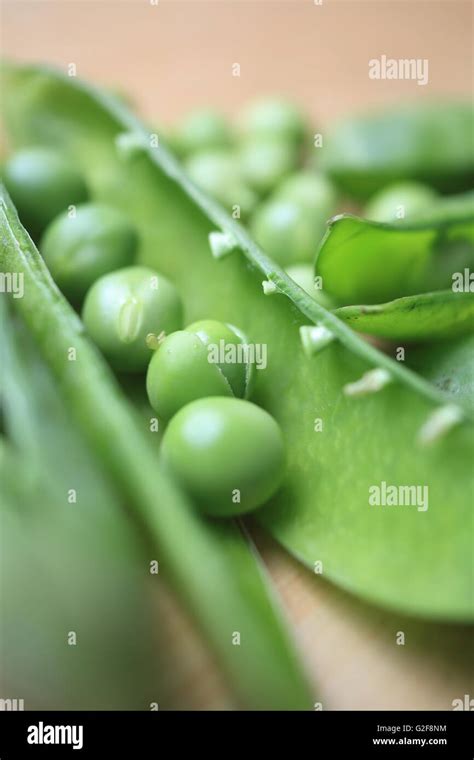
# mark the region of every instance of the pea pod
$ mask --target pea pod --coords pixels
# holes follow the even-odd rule
[[[471,188],[474,183],[474,148],[472,138],[474,130],[474,108],[468,103],[421,103],[346,120],[328,136],[322,152],[322,166],[341,189],[358,199],[364,199],[392,182],[411,180],[423,182],[444,192],[462,192]]]
[[[474,194],[470,193],[455,200],[441,201],[433,212],[416,222],[378,223],[350,215],[337,216],[331,220],[316,257],[316,274],[322,277],[324,289],[342,305],[362,303],[378,303],[400,297],[451,287],[457,275],[474,266]]]
[[[305,709],[311,706],[309,692],[280,618],[268,591],[261,569],[235,523],[213,524],[200,520],[182,493],[159,467],[150,432],[145,432],[121,393],[118,385],[101,356],[84,335],[84,328],[78,317],[58,291],[31,240],[22,227],[8,197],[2,188],[0,207],[1,264],[3,271],[20,273],[24,278],[24,298],[12,299],[33,335],[43,356],[55,375],[68,408],[73,412],[89,443],[115,483],[135,508],[137,518],[144,524],[165,575],[178,591],[213,646],[242,701],[255,709]],[[246,647],[240,656],[232,646],[232,633],[238,631]],[[74,362],[69,360],[73,348]]]
[[[126,211],[141,234],[140,263],[157,268],[175,282],[187,307],[186,319],[201,319],[203,314],[236,325],[268,348],[268,369],[259,376],[254,399],[275,417],[282,428],[289,456],[288,471],[282,489],[258,515],[259,522],[296,557],[312,569],[318,562],[327,578],[368,600],[415,615],[447,620],[472,620],[470,568],[471,548],[465,527],[471,512],[469,493],[474,442],[469,421],[457,426],[433,448],[415,449],[417,433],[429,415],[450,399],[449,393],[365,342],[335,316],[302,291],[214,201],[195,187],[164,148],[151,148],[146,129],[132,115],[89,86],[42,68],[9,69],[4,100],[10,132],[21,142],[48,141],[50,134],[59,135],[63,149],[73,152],[98,200],[111,201]],[[386,509],[368,506],[369,488],[382,481],[400,486],[419,483],[429,488],[430,508],[422,514],[416,508]],[[360,400],[343,393],[343,388],[373,369],[392,380],[383,390]],[[304,353],[299,330],[317,322],[335,338],[321,353]],[[210,254],[208,235],[214,230],[222,232],[230,253],[217,259]],[[117,137],[127,131],[137,148],[132,156],[117,148]],[[157,208],[166,224],[157,224]],[[35,132],[29,131],[33,113]],[[468,409],[461,408],[470,421]]]
[[[27,709],[149,709],[150,702],[161,700],[163,685],[159,676],[159,660],[152,648],[152,620],[147,579],[149,555],[121,511],[121,497],[103,475],[99,464],[94,460],[79,430],[70,424],[70,415],[27,330],[11,318],[3,296],[0,300],[1,333],[0,340],[3,433],[0,437],[0,485],[2,536],[2,619],[0,630],[2,641],[1,670],[4,693],[21,694]]]
[[[396,339],[404,341],[422,341],[453,337],[474,331],[474,293],[455,293],[451,291],[437,291],[403,298],[384,304],[341,307],[335,312],[340,319],[357,331],[389,339]]]

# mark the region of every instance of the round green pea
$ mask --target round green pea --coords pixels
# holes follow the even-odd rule
[[[185,164],[186,169],[190,177],[196,184],[224,206],[230,213],[234,213],[236,205],[239,209],[241,217],[247,217],[257,203],[257,197],[255,193],[244,181],[237,158],[231,152],[220,150],[199,153],[191,157]]]
[[[17,209],[21,221],[34,239],[38,239],[45,228],[57,215],[72,205],[76,205],[87,200],[88,192],[82,177],[67,158],[52,150],[44,148],[29,148],[17,152],[6,162],[3,172],[4,183]]]
[[[114,368],[120,371],[140,372],[145,370],[150,359],[150,349],[146,339],[151,335],[157,336],[162,332],[173,332],[182,326],[182,305],[180,297],[175,287],[167,278],[153,270],[143,267],[135,266],[121,269],[103,276],[96,281],[87,293],[82,312],[83,321],[90,336],[106,357]]]
[[[124,214],[116,209],[102,204],[90,204],[79,205],[73,215],[66,211],[55,219],[47,228],[40,241],[40,250],[57,285],[71,301],[81,301],[88,289],[98,278],[107,273],[132,264],[135,255],[138,239],[135,230]]]
[[[229,383],[233,393],[237,397],[248,398],[253,387],[254,373],[254,366],[249,360],[249,355],[243,349],[239,350],[239,346],[250,346],[249,339],[244,332],[234,325],[214,320],[200,320],[189,325],[187,330],[196,334],[207,348],[209,361],[216,364]]]
[[[294,201],[276,198],[271,198],[260,206],[253,217],[251,224],[251,232],[255,239],[267,254],[283,266],[288,266],[295,263],[313,260],[325,229],[325,222],[309,208]]]
[[[183,121],[172,137],[173,144],[181,156],[188,156],[192,154],[217,148],[226,148],[231,146],[233,141],[231,130],[225,118],[220,114],[210,109],[202,109],[189,114]]]
[[[390,185],[374,195],[365,208],[364,216],[371,220],[381,222],[389,222],[416,219],[417,215],[429,210],[438,199],[438,194],[431,188],[418,182],[404,182]]]
[[[286,273],[309,295],[318,303],[328,309],[332,309],[336,307],[331,297],[324,292],[321,288],[316,287],[315,280],[314,266],[309,264],[297,264],[287,268]]]
[[[306,121],[301,111],[294,103],[278,98],[273,98],[260,101],[253,104],[244,112],[242,120],[242,129],[246,136],[269,138],[278,138],[298,145],[302,144],[308,132]]]
[[[241,357],[238,353],[239,346],[248,345],[249,341],[239,329],[232,325],[212,320],[204,320],[192,324],[183,330],[172,333],[163,340],[152,357],[148,369],[146,382],[148,397],[151,405],[161,419],[168,420],[183,406],[194,400],[209,396],[224,396],[246,398],[250,395],[253,378],[254,366],[249,361],[248,353],[243,352]]]
[[[266,139],[259,137],[245,142],[240,151],[240,160],[243,177],[258,194],[266,194],[277,186],[279,182],[297,166],[298,160],[298,151],[292,143],[279,139]]]
[[[329,179],[322,174],[318,174],[308,170],[302,170],[287,177],[279,186],[277,190],[277,197],[282,200],[286,200],[293,201],[312,210],[326,219],[334,212],[337,200],[337,194],[335,188]]]
[[[280,486],[284,473],[285,458],[283,437],[280,428],[272,416],[258,406],[241,399],[216,397],[197,400],[184,407],[173,417],[164,434],[161,451],[164,464],[205,514],[220,517],[231,517],[251,511],[268,501]]]

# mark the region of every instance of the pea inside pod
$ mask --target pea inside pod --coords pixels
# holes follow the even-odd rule
[[[175,332],[164,339],[155,352],[150,362],[147,374],[147,391],[150,403],[161,419],[168,420],[182,407],[192,401],[206,396],[224,396],[246,398],[250,395],[253,383],[254,366],[249,360],[249,352],[245,349],[250,345],[247,337],[235,326],[213,320],[204,320],[192,324],[184,330]]]
[[[286,273],[309,295],[316,301],[327,309],[335,308],[331,298],[324,291],[316,286],[313,266],[309,264],[297,264],[287,268]]]
[[[147,336],[151,333],[157,335],[163,332],[172,332],[180,328],[182,323],[182,305],[180,297],[174,285],[162,275],[151,269],[136,266],[121,269],[103,276],[97,280],[87,293],[82,314],[84,323],[89,334],[114,368],[120,371],[140,372],[146,369],[150,356],[150,350],[147,343]]]
[[[400,182],[389,186],[375,194],[366,206],[363,215],[368,219],[381,222],[388,222],[416,219],[418,214],[425,212],[435,204],[439,196],[432,188],[421,183],[413,182]]]
[[[3,178],[8,191],[18,211],[21,220],[34,239],[38,239],[45,228],[57,215],[72,205],[76,205],[87,200],[88,192],[85,184],[80,174],[66,157],[55,151],[45,148],[29,148],[16,152],[6,163],[3,170]]]
[[[183,121],[172,137],[172,143],[180,156],[189,156],[196,153],[217,148],[227,148],[232,145],[233,139],[231,129],[223,116],[219,113],[210,109],[200,109],[189,114]]]
[[[310,261],[314,258],[319,243],[324,233],[325,223],[313,210],[304,205],[293,200],[289,200],[272,197],[258,208],[252,220],[251,227],[251,233],[265,252],[283,266],[287,266],[301,262]]]
[[[297,147],[291,142],[275,138],[267,139],[258,137],[244,142],[239,155],[244,179],[256,192],[263,195],[274,189],[282,179],[286,176],[297,166],[299,154]]]
[[[185,165],[189,175],[196,184],[223,205],[230,213],[234,213],[237,206],[242,217],[246,217],[255,207],[257,200],[257,196],[253,189],[245,182],[237,158],[232,152],[225,150],[211,150],[198,153],[190,157]]]
[[[123,213],[115,208],[102,204],[85,204],[78,206],[73,216],[68,212],[63,213],[48,226],[41,240],[40,249],[54,279],[59,287],[70,300],[77,301],[82,299],[90,286],[100,277],[109,272],[132,264],[135,254],[138,239],[134,228]]]
[[[292,201],[310,209],[317,214],[325,221],[336,211],[337,193],[335,188],[331,181],[323,174],[317,173],[308,169],[304,169],[293,173],[284,180],[278,188],[277,193],[278,198]]]
[[[305,118],[298,107],[293,103],[281,98],[268,98],[249,105],[242,118],[242,128],[246,137],[267,139],[272,138],[282,139],[295,145],[301,145],[308,131]]]
[[[285,455],[283,437],[277,422],[266,411],[245,400],[232,398],[205,398],[193,402],[184,407],[173,417],[164,434],[161,453],[163,462],[194,500],[204,513],[218,517],[229,517],[249,512],[265,503],[278,490],[284,475]]]

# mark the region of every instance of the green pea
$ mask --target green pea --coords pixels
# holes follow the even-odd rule
[[[224,396],[249,397],[253,380],[254,366],[249,361],[249,355],[244,352],[241,358],[233,348],[250,343],[239,329],[232,325],[212,320],[205,320],[191,324],[184,330],[173,333],[164,339],[155,352],[150,362],[147,375],[147,392],[150,403],[161,419],[168,420],[182,407],[193,400],[209,396]]]
[[[373,196],[365,208],[364,216],[370,220],[382,222],[391,222],[406,219],[416,219],[417,215],[426,211],[438,200],[438,194],[431,188],[415,181],[397,183],[389,186],[380,191]]]
[[[84,202],[88,195],[87,189],[80,175],[71,164],[70,160],[52,150],[43,148],[28,148],[15,153],[6,163],[3,171],[4,183],[18,211],[20,219],[34,239],[38,239],[45,227],[60,213],[70,206]]]
[[[249,356],[242,350],[242,361],[233,361],[235,355],[239,358],[239,353],[233,351],[232,346],[249,346],[249,339],[244,332],[234,325],[213,320],[200,320],[188,326],[187,330],[196,334],[208,349],[210,361],[216,364],[220,371],[226,378],[235,396],[248,398],[253,387],[254,371],[254,365],[249,362]],[[223,347],[224,353],[222,357],[217,352],[218,347]],[[218,360],[214,361],[217,354]]]
[[[185,166],[190,177],[196,184],[224,206],[230,213],[234,213],[237,206],[241,216],[246,217],[256,205],[257,197],[253,190],[244,182],[239,164],[235,156],[227,151],[220,150],[200,153],[192,157],[186,162]]]
[[[93,283],[104,274],[129,265],[133,262],[137,245],[137,235],[133,227],[123,213],[114,208],[101,204],[85,204],[77,207],[75,215],[65,212],[55,219],[47,228],[41,240],[40,250],[57,285],[71,301],[80,301]]]
[[[202,109],[189,114],[172,136],[172,142],[181,156],[188,156],[197,152],[211,150],[217,148],[227,148],[231,146],[233,141],[231,130],[226,120],[221,114],[209,109]]]
[[[283,266],[287,266],[296,263],[313,260],[325,229],[325,222],[310,209],[294,201],[276,198],[271,198],[257,209],[251,223],[251,233],[265,252]]]
[[[87,331],[114,368],[120,371],[140,372],[145,370],[150,358],[150,351],[147,341],[149,334],[158,335],[162,332],[172,332],[180,328],[182,323],[182,306],[180,297],[174,285],[162,275],[151,269],[136,266],[121,269],[103,276],[96,281],[87,293],[82,314]]]
[[[330,217],[334,212],[337,200],[337,194],[334,186],[326,176],[307,170],[303,170],[293,174],[285,179],[277,189],[277,197],[281,199],[293,201],[314,211],[326,219]]]
[[[308,132],[306,121],[299,108],[293,103],[280,99],[266,99],[251,105],[245,112],[242,119],[243,132],[247,136],[267,138],[277,138],[301,146]]]
[[[162,458],[166,466],[195,501],[204,513],[220,517],[230,517],[248,512],[262,505],[276,492],[283,478],[285,461],[283,437],[278,424],[266,411],[247,401],[241,399],[216,397],[197,400],[182,408],[173,418],[166,429],[162,443]]]
[[[266,139],[260,137],[245,142],[240,151],[240,159],[243,177],[254,190],[261,194],[265,194],[275,188],[279,182],[297,166],[299,152],[292,143],[279,139]]]
[[[334,308],[334,304],[332,300],[322,289],[315,286],[315,281],[314,266],[310,264],[299,264],[288,267],[286,270],[287,274],[310,296],[321,305],[328,309]]]

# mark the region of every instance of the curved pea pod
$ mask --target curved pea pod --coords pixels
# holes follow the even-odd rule
[[[98,89],[48,70],[28,67],[10,70],[3,100],[14,136],[27,142],[54,134],[76,155],[98,197],[111,197],[126,209],[137,229],[145,231],[139,262],[156,267],[176,283],[187,306],[186,320],[202,319],[204,314],[238,326],[256,341],[267,344],[268,368],[257,377],[254,399],[280,423],[288,453],[288,465],[282,488],[254,518],[305,566],[322,571],[326,579],[371,602],[413,615],[441,621],[472,620],[472,540],[466,529],[472,514],[472,463],[474,452],[471,411],[459,400],[465,420],[440,438],[435,447],[417,448],[417,434],[428,418],[457,399],[416,371],[376,349],[306,293],[207,194],[199,191],[165,149],[150,148],[146,128],[125,109],[111,108]],[[369,503],[370,489],[385,483],[406,490],[410,486],[428,487],[429,505],[424,512],[415,503],[396,506]],[[115,149],[115,136],[127,130],[138,136],[144,146],[141,158],[132,165],[122,162]],[[300,328],[318,322],[335,337],[318,352],[306,351],[300,339]],[[212,257],[208,235],[217,229],[227,243],[227,256]],[[193,586],[198,610],[202,604],[200,575]],[[358,399],[352,387],[365,376],[361,387],[370,392]],[[208,579],[213,592],[222,567]],[[189,561],[195,573],[202,567],[193,554]],[[252,668],[266,660],[255,651]],[[159,515],[167,515],[167,499],[163,498]],[[110,190],[118,186],[124,191],[119,199]],[[164,224],[156,224],[158,208]],[[185,547],[178,557],[188,557]],[[212,598],[214,607],[223,600]]]
[[[446,103],[438,102],[412,105],[354,118],[343,122],[328,137],[321,156],[322,166],[343,191],[358,199],[365,199],[389,183],[404,180],[418,180],[447,193],[462,192],[472,187],[474,180],[474,149],[472,137],[474,130],[474,108],[468,103]]]
[[[354,330],[364,333],[393,340],[410,341],[429,341],[459,336],[474,331],[474,292],[456,293],[450,290],[405,297],[383,304],[352,306],[343,307],[336,310],[335,314]]]
[[[326,292],[342,305],[362,303],[378,303],[409,295],[452,287],[459,273],[474,266],[474,194],[470,193],[457,198],[439,202],[436,207],[415,222],[377,223],[350,215],[339,215],[330,220],[327,231],[316,257],[316,274],[322,277],[323,285]]]
[[[2,434],[0,438],[0,479],[2,578],[1,661],[3,694],[22,696],[25,709],[118,709],[146,709],[162,690],[159,674],[163,664],[153,651],[152,640],[153,623],[149,589],[149,558],[121,507],[121,497],[106,479],[80,431],[71,422],[70,412],[28,332],[9,315],[4,298],[0,299],[2,373]]]

